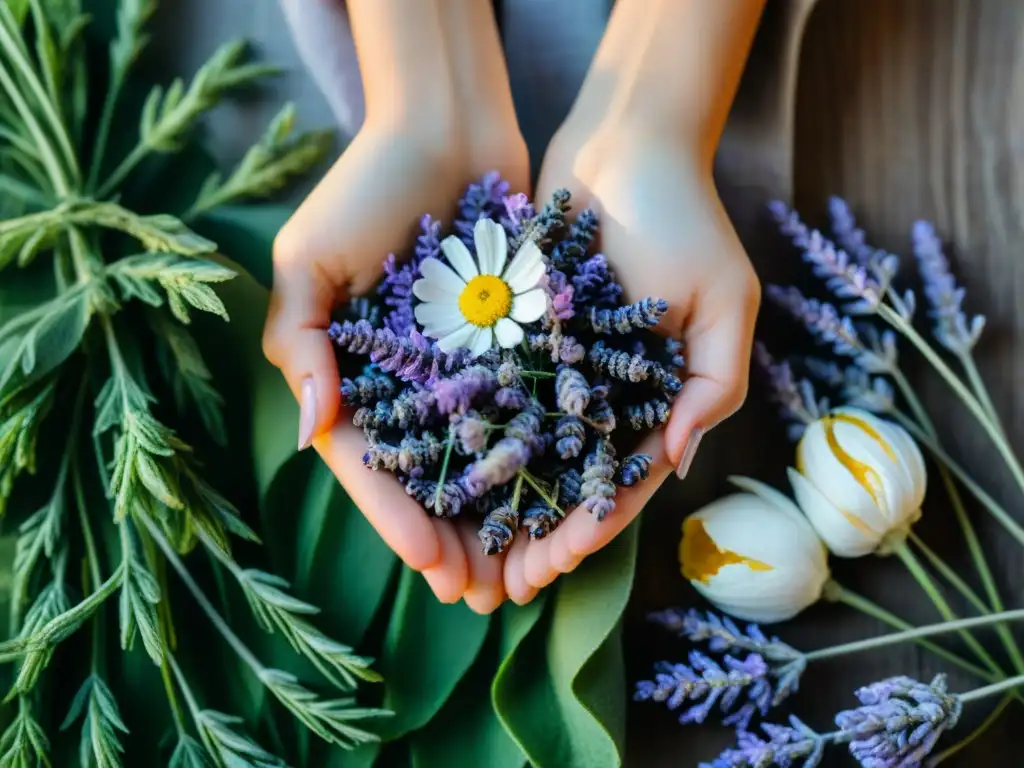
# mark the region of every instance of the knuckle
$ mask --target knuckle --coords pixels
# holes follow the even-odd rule
[[[309,252],[307,240],[301,228],[294,223],[294,219],[291,219],[280,229],[274,239],[272,250],[274,264],[279,267],[294,264],[302,259],[302,254]]]

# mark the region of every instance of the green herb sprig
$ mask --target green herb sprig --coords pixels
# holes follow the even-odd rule
[[[192,79],[151,88],[138,121],[138,142],[119,157],[111,144],[125,90],[149,39],[147,25],[157,8],[156,0],[120,0],[115,35],[106,52],[109,74],[98,120],[91,120],[89,65],[94,61],[79,0],[29,0],[0,4],[0,192],[11,215],[0,221],[0,266],[6,281],[53,273],[40,296],[7,312],[0,290],[0,514],[6,506],[15,541],[7,637],[0,640],[0,660],[12,673],[4,705],[10,717],[0,741],[0,766],[50,764],[62,735],[78,725],[78,761],[104,768],[133,763],[124,755],[132,717],[124,717],[107,669],[106,615],[116,610],[119,646],[127,652],[138,641],[162,682],[176,734],[165,756],[171,766],[285,764],[246,734],[242,718],[205,707],[179,660],[169,593],[182,585],[244,668],[299,725],[343,748],[377,739],[363,722],[386,713],[357,706],[351,695],[361,681],[379,681],[368,659],[318,630],[312,621],[318,609],[288,593],[288,583],[266,571],[238,564],[231,537],[259,541],[232,503],[205,477],[199,450],[174,417],[194,409],[213,442],[226,442],[224,403],[189,325],[198,313],[229,319],[215,286],[236,276],[211,241],[192,228],[216,208],[278,193],[325,156],[331,137],[322,132],[294,136],[295,109],[287,104],[230,174],[211,174],[182,214],[142,212],[138,168],[187,147],[205,114],[238,87],[256,83],[275,69],[249,60],[243,43],[223,45]],[[198,547],[211,555],[217,569],[232,576],[263,630],[280,635],[322,675],[314,682],[262,663],[188,567],[188,554]],[[58,732],[39,716],[41,690],[47,688],[47,707],[60,690],[46,672],[66,640],[90,627],[88,663]],[[317,692],[326,685],[346,695],[335,698]],[[35,474],[22,495],[19,478]],[[167,388],[175,408],[160,403]]]

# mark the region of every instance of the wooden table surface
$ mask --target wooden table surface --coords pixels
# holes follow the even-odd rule
[[[990,323],[977,357],[1015,448],[1024,450],[1017,383],[1024,357],[1017,352],[1024,316],[1016,307],[1024,287],[1024,263],[1020,258],[1024,213],[1024,1],[1004,0],[770,0],[719,154],[717,173],[721,193],[764,282],[783,281],[804,274],[794,253],[781,243],[763,209],[773,196],[794,201],[808,219],[821,223],[828,194],[845,196],[877,245],[907,255],[909,227],[916,218],[932,219],[949,245],[957,274],[969,287],[967,309],[987,314]],[[747,474],[784,487],[784,457],[792,454],[779,423],[755,387],[743,412],[708,436],[686,484],[666,486],[646,514],[634,603],[628,616],[627,639],[631,680],[647,673],[653,658],[682,658],[680,646],[646,625],[644,616],[649,610],[694,602],[695,595],[676,575],[675,549],[681,520],[690,511],[727,491],[726,475]],[[330,125],[330,111],[300,65],[275,0],[179,0],[161,15],[159,43],[180,69],[191,70],[218,42],[232,35],[253,39],[264,57],[289,69],[274,95],[298,102],[303,126]],[[814,665],[793,705],[812,725],[827,729],[832,714],[848,705],[856,686],[896,673],[926,678],[943,668],[914,646]],[[1022,510],[1021,498],[987,442],[932,373],[926,373],[908,351],[906,364],[952,451],[1010,511]],[[725,730],[684,728],[660,707],[634,704],[630,716],[628,766],[692,766],[714,755],[729,737]],[[836,578],[911,621],[929,623],[938,617],[897,562],[875,559],[834,564]],[[810,648],[879,633],[884,627],[845,608],[821,605],[779,631],[795,646]],[[1021,607],[1022,559],[1019,547],[974,506],[970,507],[1008,606]],[[269,116],[267,102],[221,107],[210,136],[221,156],[237,157]],[[934,482],[918,532],[965,575],[973,573],[941,489]],[[946,764],[952,766],[1017,765],[1021,711],[1012,706],[981,743]],[[777,313],[765,311],[760,326],[765,338],[783,338],[793,330]],[[958,732],[966,734],[988,705],[969,710]],[[951,685],[962,689],[972,681],[951,670]],[[834,754],[824,765],[851,765],[849,758]],[[908,259],[906,278],[917,287]]]

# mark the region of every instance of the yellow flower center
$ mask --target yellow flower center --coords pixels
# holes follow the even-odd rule
[[[742,556],[732,551],[720,549],[707,532],[702,520],[692,516],[683,521],[683,536],[679,549],[679,558],[684,578],[707,584],[712,576],[716,575],[720,569],[728,565],[740,564],[745,565],[752,570],[764,572],[773,570],[773,567],[763,562]]]
[[[492,327],[499,319],[509,316],[512,304],[512,292],[507,283],[497,276],[491,275],[478,275],[469,281],[459,297],[459,309],[468,322],[479,327]]]

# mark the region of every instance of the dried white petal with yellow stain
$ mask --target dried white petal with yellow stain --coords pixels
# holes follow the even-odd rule
[[[839,407],[809,426],[797,447],[797,467],[788,471],[798,505],[833,553],[842,557],[858,557],[875,552],[884,553],[901,544],[913,523],[919,519],[927,483],[925,466],[920,450],[911,436],[901,427],[860,409]]]

